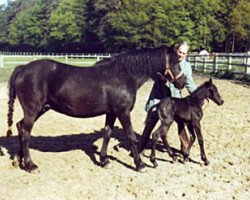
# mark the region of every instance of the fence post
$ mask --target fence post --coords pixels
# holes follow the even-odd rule
[[[203,55],[203,70],[204,74],[207,70],[206,71],[207,66],[206,61],[206,55]]]
[[[228,65],[227,70],[230,71],[231,71],[232,67],[231,62],[232,64],[232,58],[230,53],[228,56]]]
[[[3,59],[3,55],[1,53],[0,55],[0,67],[4,67]]]
[[[250,74],[250,51],[248,51],[246,55],[246,62],[245,73]]]
[[[214,73],[218,71],[218,63],[217,65],[218,60],[217,53],[214,53],[214,60],[213,58],[214,65],[213,63],[214,66],[213,71]]]
[[[68,63],[68,54],[66,54],[65,57],[65,62]]]
[[[194,68],[195,72],[197,68],[197,57],[198,56],[194,55]]]

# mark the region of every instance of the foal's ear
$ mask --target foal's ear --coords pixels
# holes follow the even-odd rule
[[[210,78],[208,82],[207,80],[206,84],[205,82],[206,86],[210,87],[212,84],[212,78]]]
[[[208,82],[211,84],[212,84],[212,78],[211,76]]]

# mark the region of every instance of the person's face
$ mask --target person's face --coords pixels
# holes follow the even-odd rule
[[[178,59],[180,63],[187,55],[188,50],[188,46],[186,45],[182,45],[182,47],[181,45],[177,51]]]

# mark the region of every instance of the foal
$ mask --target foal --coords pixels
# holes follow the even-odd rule
[[[184,158],[184,162],[188,160],[189,154],[191,147],[195,140],[196,136],[198,137],[199,147],[200,145],[201,159],[204,161],[205,165],[209,165],[209,162],[205,154],[202,135],[200,122],[203,115],[202,106],[204,103],[205,99],[210,99],[218,105],[222,105],[224,101],[221,97],[216,87],[212,82],[212,78],[198,88],[190,95],[184,98],[174,98],[168,97],[161,100],[159,104],[156,105],[151,108],[147,117],[146,122],[147,123],[151,120],[152,112],[151,112],[153,108],[157,107],[157,113],[161,122],[160,126],[153,134],[153,143],[151,155],[150,160],[153,164],[155,168],[158,165],[156,161],[155,156],[156,140],[160,137],[165,145],[170,156],[175,160],[176,158],[171,148],[168,143],[167,138],[167,133],[171,125],[174,121],[181,124],[186,125],[190,133],[190,141],[188,145],[187,149],[183,154]]]

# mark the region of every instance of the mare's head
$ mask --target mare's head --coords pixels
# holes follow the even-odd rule
[[[186,79],[180,66],[179,59],[178,61],[178,56],[176,50],[172,47],[170,47],[169,50],[168,54],[166,56],[166,69],[164,75],[165,78],[169,81],[173,83],[175,87],[179,89],[183,89],[184,88],[186,83]]]
[[[216,86],[213,83],[211,78],[210,80],[204,83],[204,85],[206,88],[207,95],[206,93],[207,98],[212,100],[213,101],[218,105],[222,105],[224,102],[224,101],[220,95]]]

